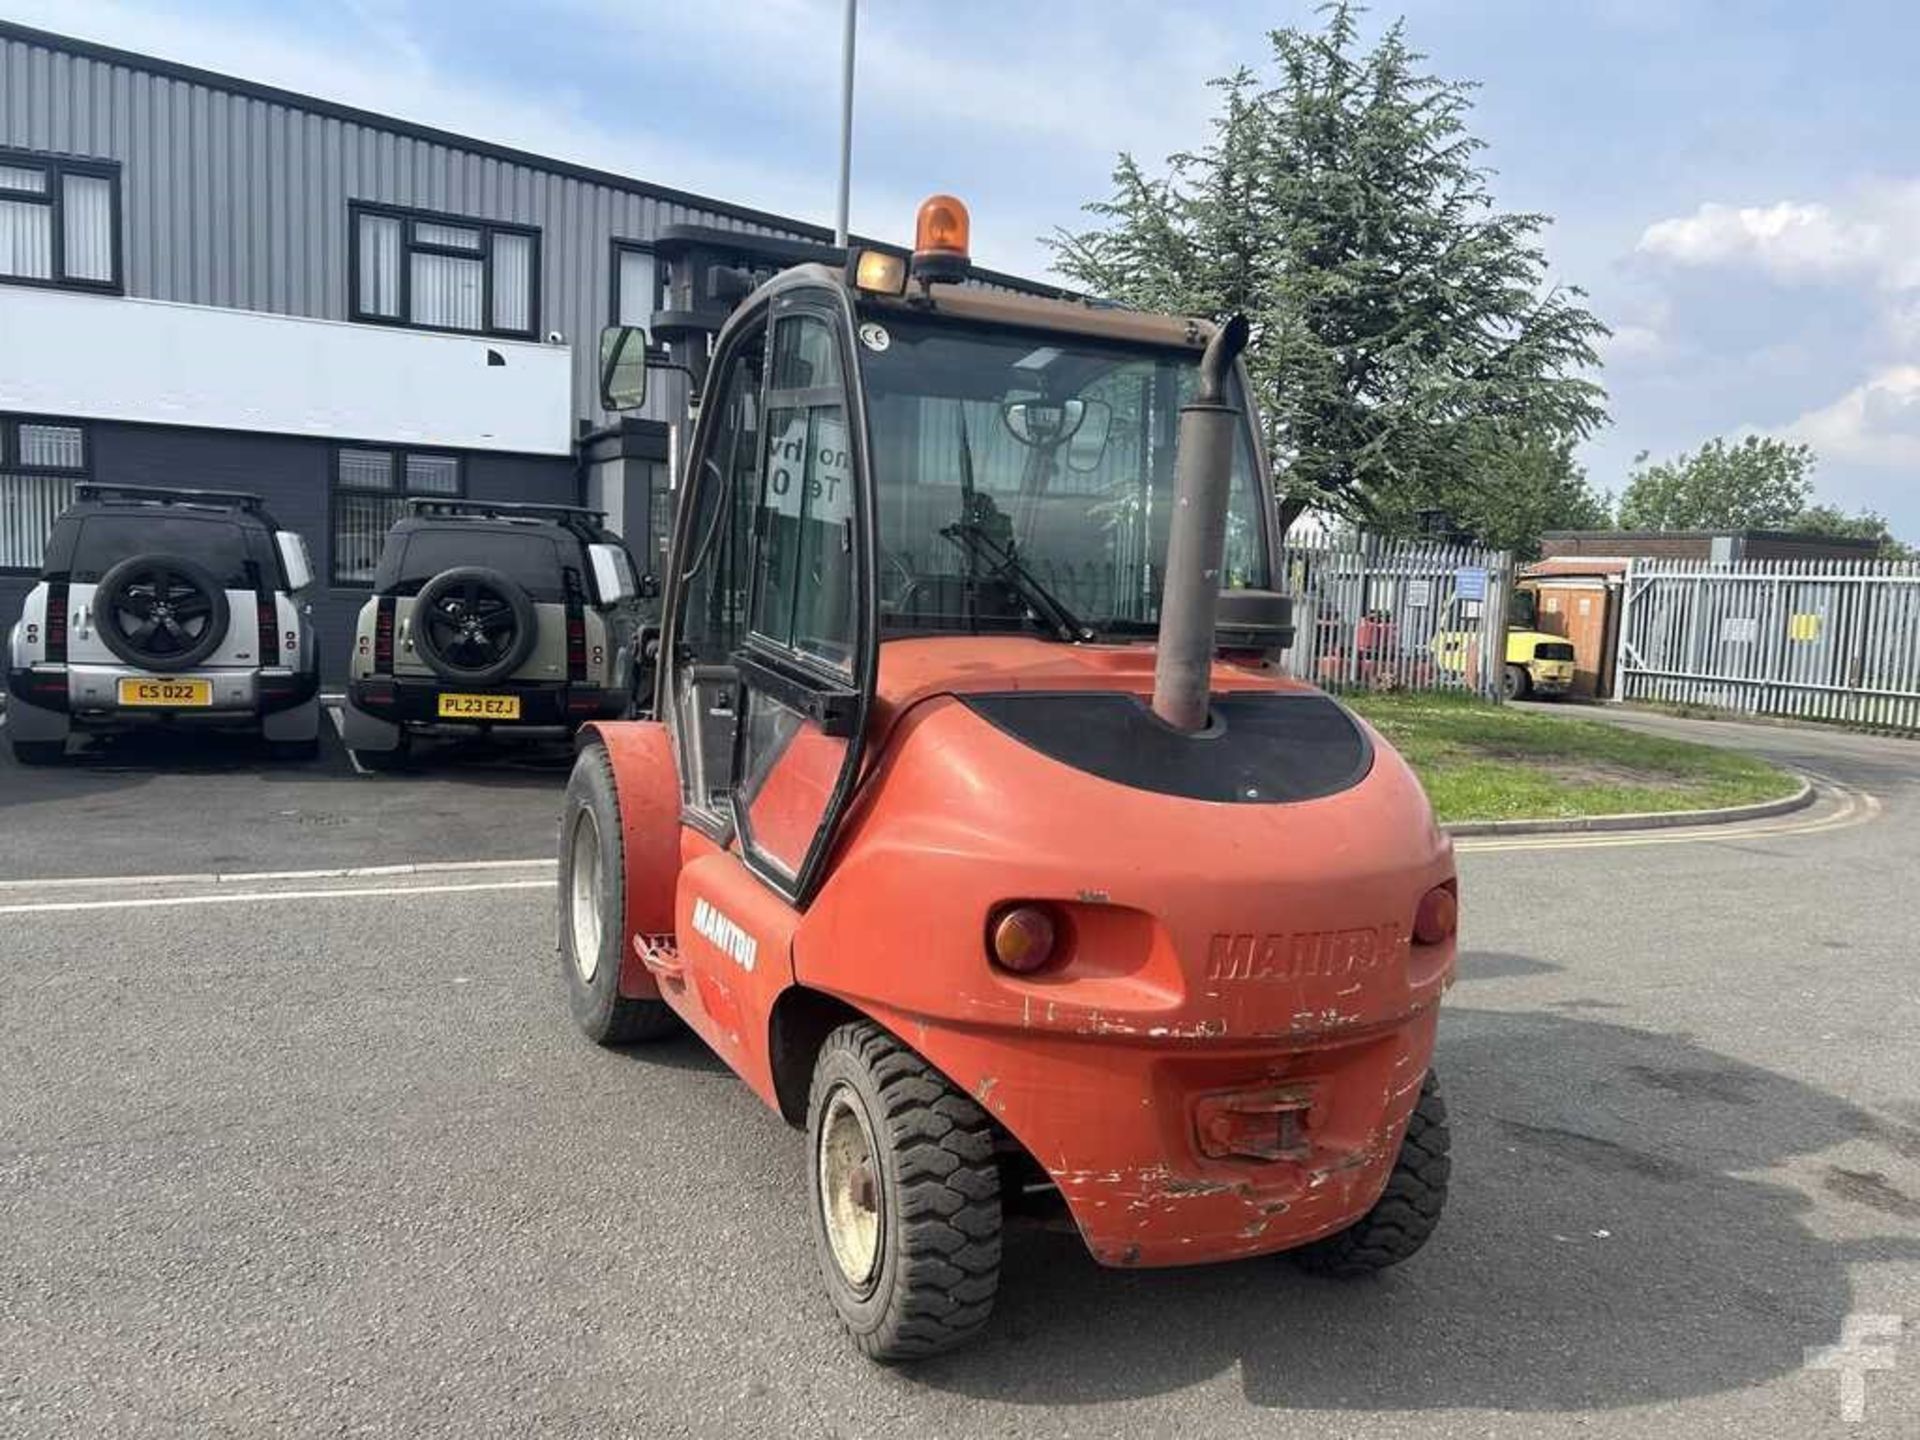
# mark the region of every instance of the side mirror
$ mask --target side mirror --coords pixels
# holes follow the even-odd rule
[[[275,542],[289,592],[296,593],[304,590],[312,584],[314,575],[308,549],[302,536],[295,532],[282,530],[275,533]]]
[[[633,597],[640,593],[628,554],[623,546],[599,543],[588,545],[589,562],[593,573],[595,591],[602,603],[612,603]]]
[[[1112,407],[1103,400],[1083,401],[1083,417],[1067,446],[1067,466],[1072,471],[1085,474],[1098,469],[1109,443],[1113,417]]]
[[[647,334],[640,326],[613,325],[602,329],[600,348],[599,395],[602,408],[617,413],[639,408],[644,404],[647,388]]]

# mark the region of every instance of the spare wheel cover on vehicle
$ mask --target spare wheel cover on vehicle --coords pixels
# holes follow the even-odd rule
[[[500,571],[485,567],[454,567],[431,578],[418,593],[410,626],[413,644],[422,661],[439,677],[454,684],[481,685],[496,683],[513,673],[530,655],[537,637],[537,616],[526,590]]]
[[[120,561],[105,572],[96,589],[93,605],[94,624],[104,645],[122,661],[144,670],[165,672],[183,670],[201,663],[221,645],[229,628],[230,610],[224,586],[206,567],[182,557],[159,554],[136,556]]]

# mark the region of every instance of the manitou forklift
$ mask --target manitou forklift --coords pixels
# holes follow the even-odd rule
[[[763,279],[702,258],[687,236],[653,337],[618,329],[603,338],[602,390],[611,406],[641,401],[649,354],[692,372],[698,415],[685,456],[654,659],[654,718],[590,726],[568,786],[559,849],[559,953],[574,1019],[599,1044],[627,1046],[689,1028],[806,1137],[809,1216],[828,1295],[857,1346],[878,1360],[923,1356],[965,1341],[986,1323],[999,1282],[1003,1219],[1061,1207],[1103,1265],[1169,1266],[1290,1252],[1318,1272],[1359,1275],[1407,1259],[1440,1218],[1450,1166],[1445,1111],[1431,1067],[1438,1003],[1455,970],[1456,882],[1452,853],[1414,776],[1383,739],[1330,698],[1276,669],[1292,620],[1272,581],[1278,544],[1268,471],[1238,358],[1248,330],[970,285],[966,209],[944,195],[923,205],[911,254],[866,247],[788,265]]]

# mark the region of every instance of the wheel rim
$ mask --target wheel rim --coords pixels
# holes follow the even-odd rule
[[[133,571],[110,599],[111,620],[124,642],[137,653],[159,660],[171,659],[193,650],[204,637],[212,621],[213,601],[194,580],[160,564]]]
[[[599,966],[602,930],[600,906],[602,887],[599,834],[596,819],[590,809],[578,810],[572,836],[570,860],[569,915],[574,963],[582,981],[591,984]]]
[[[879,1266],[883,1230],[881,1180],[873,1137],[864,1110],[847,1086],[841,1084],[828,1097],[817,1157],[819,1202],[828,1246],[839,1272],[849,1285],[864,1293],[872,1288]]]
[[[426,616],[426,629],[431,644],[450,667],[478,672],[487,668],[509,653],[516,638],[518,627],[508,598],[487,585],[470,579],[434,597]]]

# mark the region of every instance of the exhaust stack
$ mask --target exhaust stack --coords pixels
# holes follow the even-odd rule
[[[1190,733],[1206,727],[1232,465],[1241,422],[1241,411],[1225,402],[1226,380],[1247,341],[1249,326],[1244,315],[1235,315],[1215,333],[1200,361],[1198,387],[1180,415],[1172,518],[1161,607],[1152,709],[1167,724]]]

